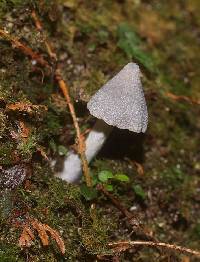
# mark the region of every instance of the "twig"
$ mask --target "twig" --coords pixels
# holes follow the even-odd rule
[[[200,257],[200,251],[198,251],[187,248],[180,246],[179,246],[172,244],[164,243],[160,242],[144,241],[118,241],[120,242],[115,242],[107,244],[110,246],[110,247],[115,249],[119,248],[119,250],[126,250],[131,247],[139,245],[154,247],[161,247],[167,249],[171,249],[178,252],[185,253],[186,253]]]
[[[22,43],[18,40],[6,32],[4,30],[0,29],[0,36],[1,36],[5,39],[9,41],[17,48],[21,50],[24,54],[29,56],[32,59],[36,61],[37,61],[37,63],[48,68],[50,68],[50,66],[48,62],[39,54],[35,52],[29,47]]]
[[[84,138],[81,133],[79,125],[77,119],[74,107],[69,94],[69,88],[65,81],[63,79],[59,70],[57,69],[55,73],[55,77],[64,96],[68,105],[69,109],[73,122],[76,132],[77,141],[78,145],[78,152],[80,156],[82,164],[83,170],[83,174],[84,174],[87,186],[90,187],[92,186],[92,181],[89,173],[89,169],[85,153],[85,143]],[[46,48],[48,53],[51,58],[57,60],[57,56],[55,52],[54,53],[47,39],[45,41]],[[42,31],[42,25],[34,10],[32,12],[32,16],[35,23],[36,28],[40,31]]]
[[[52,59],[57,60],[57,56],[55,52],[53,50],[50,44],[46,38],[44,42],[48,53],[51,58]],[[42,30],[43,28],[41,23],[38,17],[37,16],[35,11],[33,10],[31,14],[33,19],[35,23],[35,25],[38,30],[38,31],[42,32]]]
[[[200,101],[186,96],[181,96],[183,95],[178,96],[170,92],[167,92],[166,95],[168,97],[172,99],[172,100],[179,101],[185,101],[189,103],[194,104],[200,105]]]
[[[148,233],[144,231],[145,230],[141,227],[139,219],[126,209],[120,201],[109,192],[108,192],[102,184],[98,184],[97,187],[97,189],[107,196],[111,201],[122,213],[126,218],[127,216],[128,221],[133,228],[134,231],[139,234],[143,235],[147,240],[151,240],[156,241],[156,239]]]
[[[69,92],[69,88],[68,87],[60,75],[59,71],[57,69],[56,74],[56,79],[58,82],[60,89],[61,89],[66,100],[70,111],[73,122],[76,132],[76,134],[78,142],[78,152],[80,156],[82,163],[83,169],[83,173],[85,177],[87,186],[90,187],[92,186],[92,181],[89,173],[89,169],[88,164],[85,153],[85,142],[80,130],[79,126],[75,112],[75,110],[70,97]]]
[[[131,214],[123,205],[122,205],[118,199],[113,196],[110,192],[108,192],[102,184],[98,184],[97,187],[97,189],[106,195],[112,202],[122,213],[125,217],[126,216],[129,220],[133,218],[132,212]]]

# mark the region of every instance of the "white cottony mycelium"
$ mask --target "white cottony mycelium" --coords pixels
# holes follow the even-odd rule
[[[94,158],[101,148],[112,130],[113,126],[115,126],[121,129],[126,129],[138,133],[146,131],[148,122],[148,116],[146,103],[140,78],[141,75],[140,70],[138,65],[134,63],[128,63],[122,70],[102,87],[90,100],[87,105],[91,115],[95,116],[98,120],[86,139],[86,157],[89,163]],[[69,182],[77,182],[81,176],[81,162],[79,156],[70,150],[64,162],[64,167],[63,171],[57,174],[60,178]]]

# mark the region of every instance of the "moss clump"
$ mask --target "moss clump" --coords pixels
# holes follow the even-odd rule
[[[18,156],[17,158],[17,153],[16,148],[14,143],[8,142],[2,143],[4,142],[0,142],[0,164],[3,165],[9,165],[14,164],[17,160]]]
[[[38,164],[34,164],[33,169],[33,174],[29,181],[29,189],[27,190],[19,188],[14,198],[15,204],[8,213],[7,210],[8,195],[2,199],[4,199],[1,206],[4,217],[0,225],[2,234],[1,240],[5,247],[5,253],[15,245],[17,245],[21,229],[17,229],[15,225],[26,221],[27,215],[34,218],[60,232],[61,236],[65,243],[66,253],[62,256],[55,242],[52,239],[49,248],[43,247],[37,235],[33,245],[28,250],[29,255],[36,261],[38,257],[42,257],[46,261],[62,261],[60,260],[74,261],[74,259],[78,259],[78,261],[84,261],[89,254],[99,254],[110,253],[106,248],[106,244],[108,240],[107,233],[107,228],[105,221],[99,217],[93,215],[86,206],[80,192],[79,187],[73,186],[53,177],[49,168]],[[26,249],[20,250],[16,248],[14,252],[15,256],[23,260],[26,254]],[[10,223],[12,219],[12,225]]]
[[[0,110],[0,136],[1,138],[4,133],[6,129],[7,124],[6,126],[7,119],[6,116],[3,112],[4,111]]]
[[[23,259],[20,259],[18,255],[16,254],[19,253],[20,253],[20,248],[15,245],[10,245],[8,250],[8,246],[2,243],[0,243],[0,261],[5,262],[23,262]]]
[[[33,134],[31,135],[25,140],[21,140],[17,147],[17,149],[20,154],[23,158],[23,159],[27,161],[31,159],[32,158],[32,154],[35,152],[37,144],[37,139],[36,135]]]

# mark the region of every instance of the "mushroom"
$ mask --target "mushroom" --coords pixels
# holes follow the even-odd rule
[[[128,63],[122,70],[102,87],[90,100],[87,105],[90,114],[98,118],[96,123],[86,139],[86,148],[85,152],[88,163],[96,156],[111,132],[114,126],[115,126],[121,129],[126,129],[138,133],[147,131],[148,117],[147,108],[142,86],[140,79],[141,73],[138,65],[134,63]],[[79,181],[81,174],[81,162],[78,155],[71,151],[70,150],[64,162],[64,167],[63,171],[57,174],[58,177],[72,183]]]

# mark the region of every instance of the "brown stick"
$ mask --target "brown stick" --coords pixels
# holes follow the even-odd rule
[[[183,96],[183,95],[178,96],[170,92],[166,92],[168,93],[165,93],[167,97],[171,98],[172,100],[179,101],[185,101],[191,104],[195,104],[200,105],[200,100],[198,100],[191,98],[187,96]]]
[[[98,190],[100,191],[109,198],[114,205],[121,211],[123,215],[127,217],[128,219],[132,219],[133,217],[133,215],[122,205],[118,199],[114,197],[111,193],[108,192],[102,184],[98,184],[97,187]]]
[[[70,97],[69,93],[69,89],[65,82],[64,81],[60,76],[60,74],[58,70],[57,69],[56,75],[56,79],[58,82],[60,89],[61,89],[66,100],[70,111],[73,122],[76,132],[76,134],[78,142],[78,152],[80,156],[82,163],[83,169],[83,173],[85,177],[87,186],[90,187],[92,186],[92,182],[91,178],[89,174],[89,169],[85,153],[85,142],[80,130],[79,126],[75,112],[75,110]]]
[[[98,184],[97,187],[97,189],[107,196],[111,201],[122,213],[126,218],[127,216],[128,221],[133,228],[133,231],[139,234],[144,236],[147,240],[156,241],[156,239],[147,232],[141,227],[139,219],[126,209],[120,201],[109,192],[108,192],[102,184]]]
[[[160,242],[144,241],[118,241],[120,242],[115,242],[107,244],[112,248],[116,249],[118,248],[122,250],[125,250],[131,247],[139,245],[154,247],[160,247],[168,249],[173,249],[171,250],[177,251],[182,253],[186,253],[194,255],[200,257],[200,251],[198,251],[187,248],[180,246],[179,246],[172,244],[164,243]]]
[[[35,52],[30,48],[25,45],[15,38],[10,35],[6,32],[4,30],[0,29],[0,36],[1,36],[5,39],[9,41],[17,48],[21,50],[24,54],[29,56],[32,59],[37,61],[37,63],[43,66],[50,68],[49,63],[39,54]]]
[[[57,56],[55,52],[53,50],[50,44],[46,38],[44,42],[48,53],[51,59],[57,60]],[[38,31],[42,32],[42,30],[43,28],[41,23],[38,17],[37,16],[36,12],[33,10],[31,14],[32,17],[35,23],[35,25],[38,30]]]

